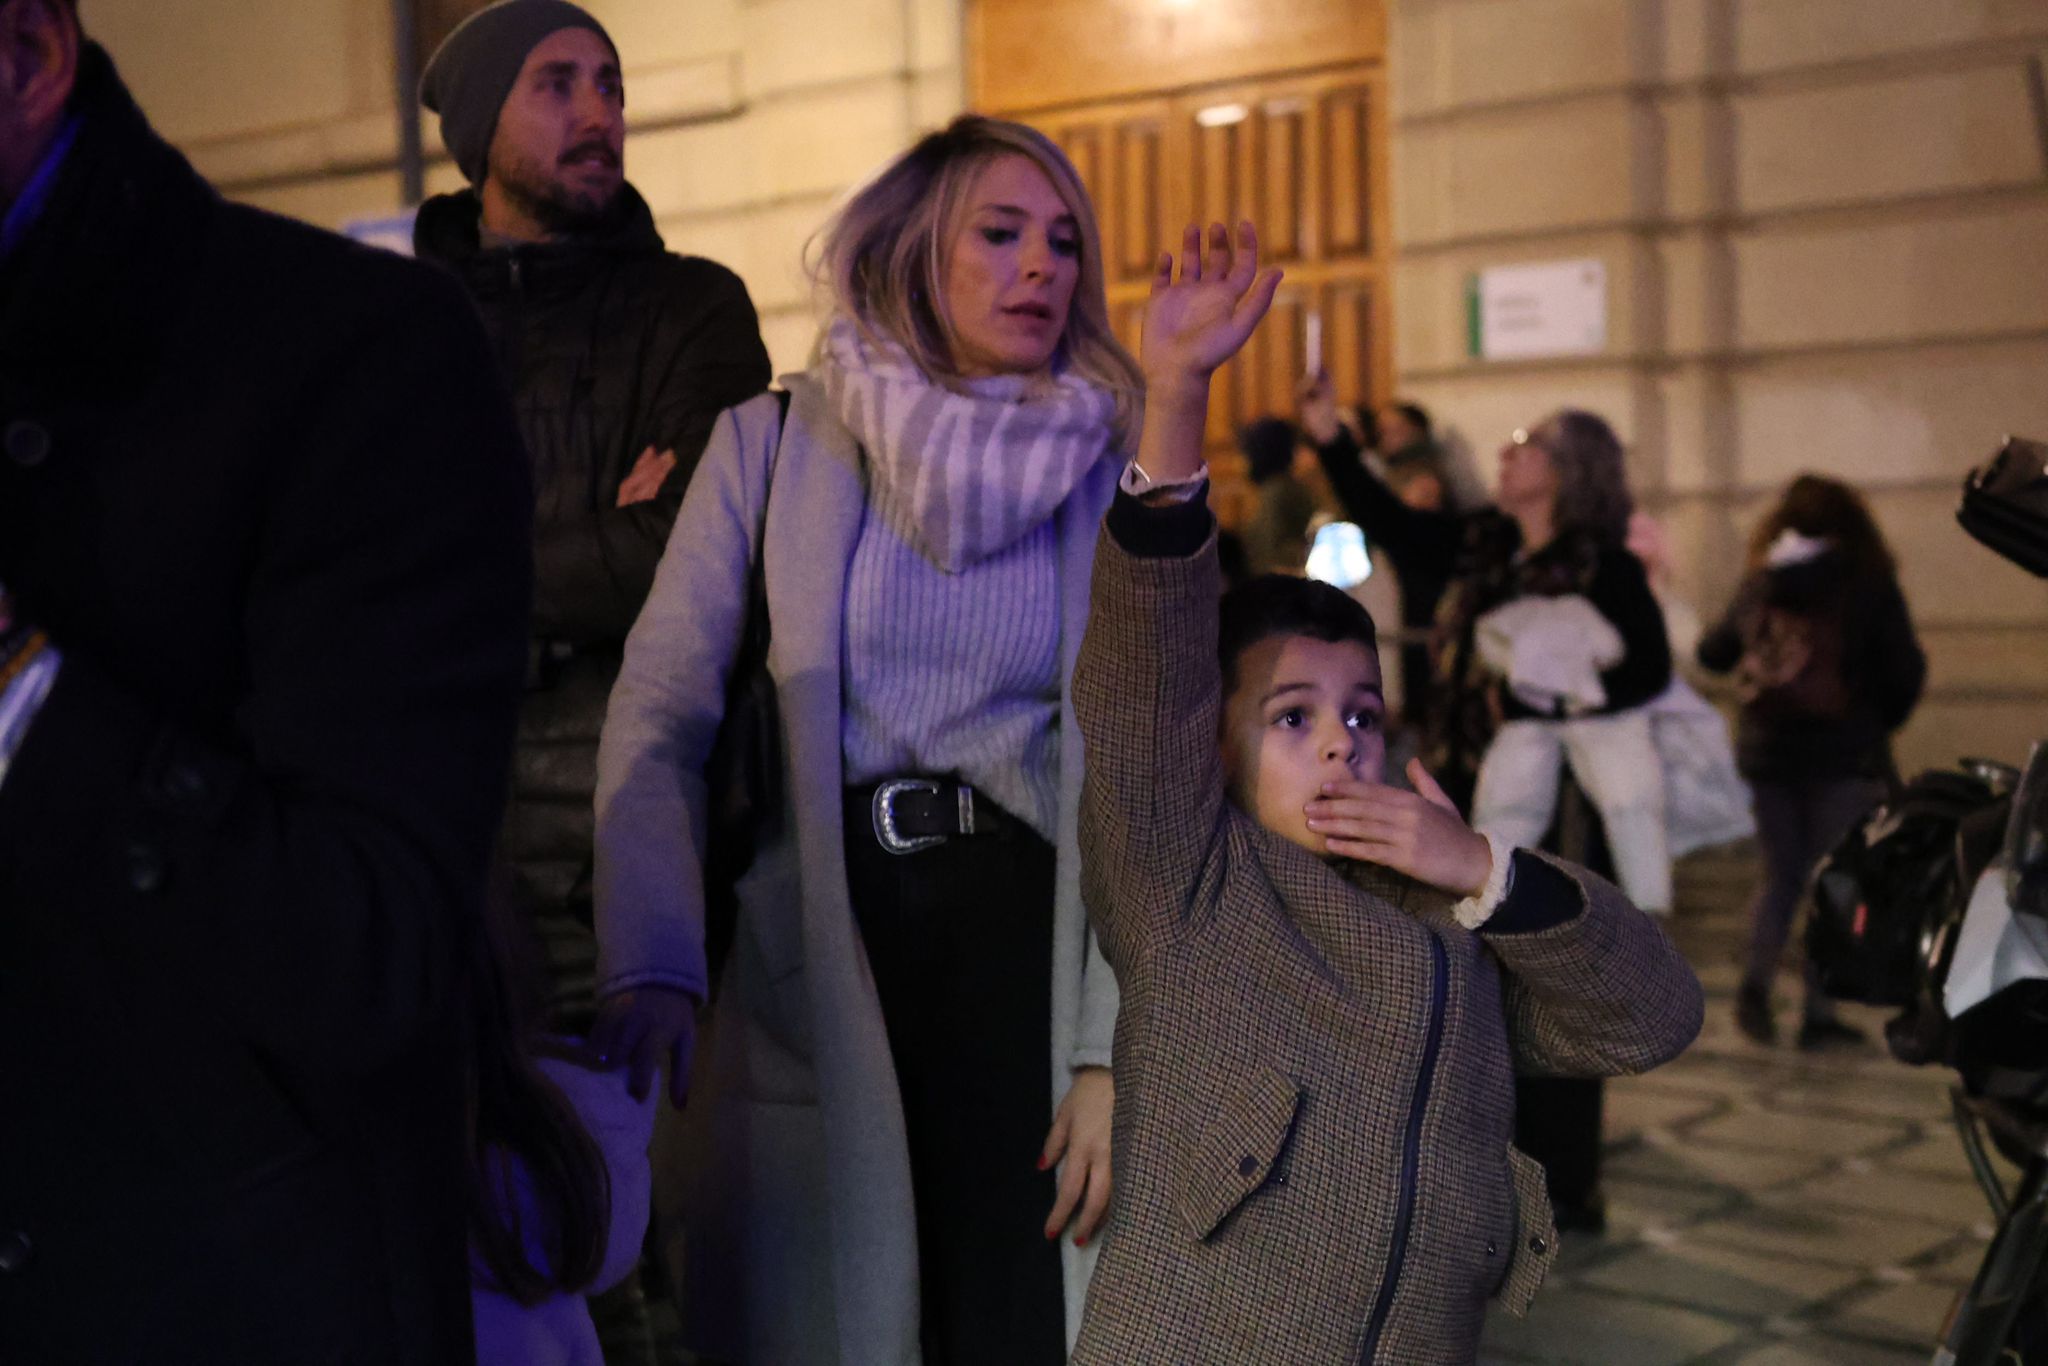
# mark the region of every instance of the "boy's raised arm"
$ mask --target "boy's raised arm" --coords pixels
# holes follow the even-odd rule
[[[1136,457],[1098,547],[1089,627],[1074,680],[1075,707],[1088,750],[1082,821],[1084,896],[1112,966],[1128,965],[1151,932],[1171,932],[1184,920],[1217,838],[1224,793],[1219,741],[1220,675],[1216,651],[1217,572],[1213,521],[1203,496],[1202,444],[1211,375],[1242,346],[1271,303],[1280,273],[1259,274],[1255,233],[1241,223],[1234,246],[1221,224],[1211,226],[1206,254],[1198,228],[1186,229],[1177,279],[1172,255],[1161,255],[1147,308],[1141,359],[1147,386],[1147,410]]]
[[[1087,750],[1081,825],[1084,896],[1111,964],[1130,962],[1146,936],[1170,933],[1184,921],[1218,835],[1224,786],[1219,744],[1220,674],[1216,654],[1218,579],[1213,520],[1203,498],[1164,508],[1145,507],[1128,492],[1120,492],[1096,551],[1090,620],[1074,678],[1075,707]]]

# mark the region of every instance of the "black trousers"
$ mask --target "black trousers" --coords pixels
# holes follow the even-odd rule
[[[885,1018],[905,1114],[918,1224],[924,1359],[928,1366],[1055,1366],[1065,1360],[1063,1277],[1059,1247],[1042,1233],[1056,1197],[1056,1180],[1037,1165],[1052,1118],[1050,1059],[1051,948],[1055,886],[1053,848],[1019,822],[1006,823],[1004,834],[961,838],[905,856],[886,852],[875,839],[867,802],[849,795],[845,836],[849,890]]]
[[[1887,793],[1882,779],[1848,777],[1792,782],[1760,780],[1751,782],[1765,875],[1750,909],[1750,934],[1742,990],[1767,1001],[1812,870]],[[1804,966],[1806,1019],[1832,1019],[1833,1007],[1820,990],[1815,970],[1808,964]]]
[[[1599,1195],[1603,1138],[1603,1082],[1598,1079],[1524,1077],[1516,1078],[1516,1145],[1546,1168],[1551,1201],[1561,1207],[1588,1207]],[[1544,841],[1543,847],[1611,879],[1612,863],[1597,813],[1568,771],[1561,779],[1557,823]]]

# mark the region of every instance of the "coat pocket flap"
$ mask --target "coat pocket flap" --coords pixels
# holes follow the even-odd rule
[[[1559,1242],[1547,1186],[1547,1175],[1541,1164],[1512,1146],[1507,1150],[1515,1193],[1516,1235],[1506,1273],[1495,1299],[1516,1318],[1524,1315],[1557,1255]]]
[[[1177,1181],[1176,1210],[1190,1233],[1197,1239],[1206,1239],[1240,1203],[1273,1176],[1292,1130],[1301,1099],[1301,1088],[1291,1079],[1271,1067],[1261,1067],[1231,1088],[1188,1154]]]

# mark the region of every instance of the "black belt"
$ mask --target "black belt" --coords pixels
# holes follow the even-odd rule
[[[863,803],[869,808],[874,836],[882,848],[893,854],[909,854],[961,837],[1006,836],[1024,828],[1019,820],[968,785],[954,780],[914,777],[893,779],[847,790],[849,813]]]

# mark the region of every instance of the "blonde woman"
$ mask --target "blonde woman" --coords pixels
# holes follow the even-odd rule
[[[692,484],[612,698],[600,755],[597,900],[603,1049],[631,1057],[642,1079],[666,1060],[674,1094],[689,1086],[668,1209],[689,1344],[713,1360],[753,1363],[1056,1363],[1066,1358],[1108,1198],[1114,981],[1086,929],[1076,852],[1081,750],[1067,686],[1085,623],[1092,548],[1138,424],[1141,375],[1110,333],[1095,216],[1071,165],[1043,135],[1017,125],[969,116],[922,141],[854,196],[824,233],[818,273],[836,305],[807,372],[786,377],[787,418],[767,395],[723,415]],[[783,747],[785,821],[740,884],[740,926],[690,1083],[691,1013],[709,994],[703,942],[704,767],[721,719],[758,551],[764,570]]]

